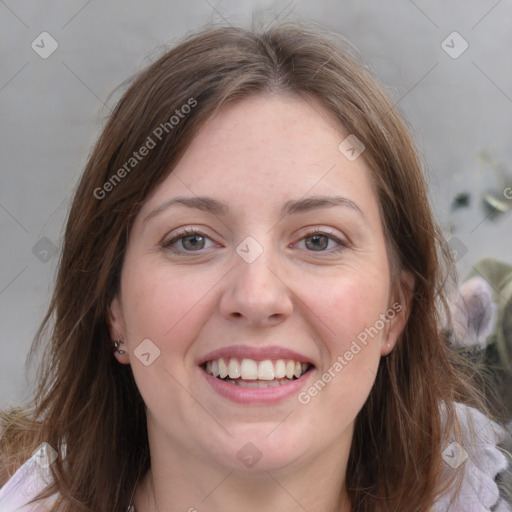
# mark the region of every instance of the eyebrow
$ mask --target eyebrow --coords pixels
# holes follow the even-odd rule
[[[338,206],[343,206],[348,207],[357,212],[366,220],[364,213],[356,203],[345,197],[341,196],[314,196],[304,199],[287,201],[283,207],[281,212],[285,215],[290,214],[298,214],[307,212],[321,208],[328,208]]]
[[[343,206],[348,207],[358,213],[366,220],[365,215],[358,205],[349,199],[342,196],[314,196],[308,198],[296,200],[289,200],[283,205],[281,213],[283,216],[297,214],[306,213],[316,209],[327,208],[338,206]],[[178,197],[170,199],[162,203],[149,213],[145,218],[143,222],[147,221],[171,207],[176,206],[184,206],[188,208],[201,210],[219,216],[225,215],[230,211],[227,205],[217,200],[207,196],[197,196],[195,197]]]
[[[149,213],[145,218],[143,222],[146,222],[157,215],[171,207],[181,205],[193,209],[197,209],[217,215],[226,215],[229,210],[226,204],[206,196],[198,196],[196,197],[178,197],[165,201]]]

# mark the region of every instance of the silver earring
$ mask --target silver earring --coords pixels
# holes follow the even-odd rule
[[[116,352],[120,355],[124,355],[125,353],[125,351],[119,349],[120,345],[124,343],[120,340],[115,340],[113,343],[113,344],[115,351]]]

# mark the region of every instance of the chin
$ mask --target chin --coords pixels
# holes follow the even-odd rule
[[[229,429],[234,438],[228,438],[225,453],[220,456],[218,462],[232,470],[239,471],[243,473],[254,473],[280,470],[294,464],[304,456],[307,450],[307,439],[291,438],[291,431],[284,429],[278,432],[283,426],[276,422],[266,423],[257,427],[253,425],[248,429],[246,424],[242,429]],[[301,430],[294,427],[293,432],[297,433]]]

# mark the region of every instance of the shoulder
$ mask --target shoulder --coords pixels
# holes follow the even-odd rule
[[[53,510],[53,504],[57,501],[53,497],[28,505],[36,496],[52,483],[52,476],[49,468],[50,464],[49,462],[50,452],[43,444],[14,474],[0,490],[0,510],[3,512],[49,512]]]
[[[512,508],[502,499],[496,480],[497,476],[507,470],[508,466],[507,458],[498,445],[506,439],[508,434],[504,429],[474,408],[458,403],[454,404],[460,428],[459,442],[455,441],[455,437],[448,443],[443,452],[443,458],[446,464],[446,475],[451,471],[460,469],[461,480],[455,480],[454,485],[446,490],[438,499],[431,512],[458,512],[462,510],[466,512],[512,512]]]

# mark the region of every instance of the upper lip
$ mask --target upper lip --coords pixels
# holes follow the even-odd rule
[[[207,362],[223,358],[253,359],[257,361],[270,360],[280,360],[278,359],[292,360],[313,365],[312,360],[304,355],[292,350],[277,346],[255,347],[244,345],[232,345],[234,346],[225,347],[215,350],[200,358],[197,363],[199,366]]]

